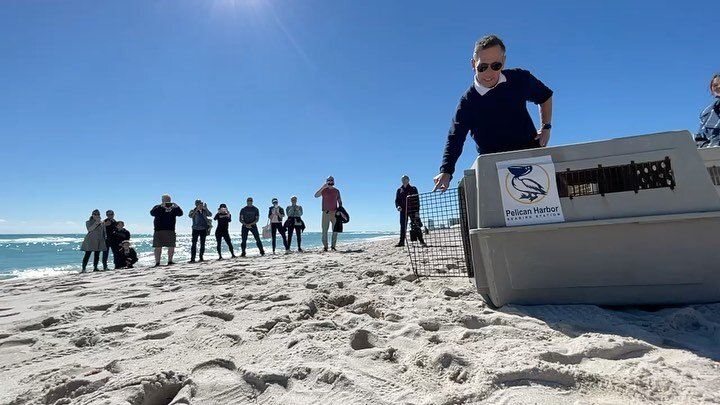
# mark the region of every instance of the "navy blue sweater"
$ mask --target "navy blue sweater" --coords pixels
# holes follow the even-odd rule
[[[461,98],[450,128],[443,156],[440,172],[454,174],[456,163],[462,152],[468,131],[476,142],[478,154],[484,154],[540,147],[539,142],[535,138],[537,131],[527,109],[526,103],[530,101],[536,104],[542,104],[552,96],[553,92],[528,71],[520,69],[502,70],[507,81],[500,84],[484,95],[480,95],[472,85]]]

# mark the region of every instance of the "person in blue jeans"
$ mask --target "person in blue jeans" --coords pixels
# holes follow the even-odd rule
[[[200,239],[199,260],[201,262],[205,260],[203,256],[205,251],[206,238],[209,228],[208,217],[212,217],[212,213],[208,210],[207,205],[199,199],[195,201],[195,208],[189,211],[189,216],[192,220],[192,235],[191,256],[190,263],[194,263],[196,261],[197,245],[198,239]]]
[[[248,233],[252,232],[261,255],[265,254],[256,223],[260,220],[260,214],[258,208],[253,205],[253,199],[248,197],[246,207],[242,208],[239,215],[240,221],[242,225],[241,238],[241,257],[246,257],[246,249]]]

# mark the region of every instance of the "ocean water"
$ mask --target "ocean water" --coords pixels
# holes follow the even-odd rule
[[[85,234],[42,235],[38,234],[0,234],[0,280],[14,278],[29,278],[55,276],[78,272],[81,268],[82,259],[84,252],[79,250]],[[139,261],[136,267],[146,267],[154,265],[152,235],[145,234],[132,235],[132,246],[137,250]],[[338,242],[339,247],[355,242],[389,238],[394,237],[394,232],[345,232],[339,235]],[[188,261],[190,257],[191,236],[187,234],[178,234],[174,261],[179,263]],[[320,232],[304,232],[302,236],[302,248],[311,250],[322,246]],[[205,259],[217,259],[216,241],[213,234],[207,237]],[[258,253],[254,240],[250,234],[248,241],[247,255],[252,256]],[[231,233],[231,238],[236,254],[240,253],[240,234]],[[262,239],[265,252],[272,252],[271,239]],[[277,245],[277,253],[283,253],[282,241],[278,234]],[[230,257],[227,247],[223,241],[222,247],[223,257]],[[112,263],[112,251],[108,263],[110,270],[114,267]],[[297,242],[293,236],[293,251],[297,249]],[[163,249],[163,265],[166,261],[166,249]],[[92,270],[92,255],[87,269]]]

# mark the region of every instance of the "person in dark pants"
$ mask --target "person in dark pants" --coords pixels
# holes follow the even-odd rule
[[[252,232],[261,255],[265,254],[260,237],[257,226],[260,216],[258,208],[253,206],[253,198],[247,198],[247,206],[241,209],[239,216],[242,225],[241,240],[241,257],[246,257],[246,248],[248,233]]]
[[[212,213],[208,210],[207,205],[199,199],[195,201],[195,208],[189,211],[189,216],[192,220],[192,233],[191,256],[190,263],[194,263],[196,258],[198,237],[200,239],[199,260],[201,262],[205,260],[203,256],[205,251],[206,238],[209,228],[208,221],[208,217],[212,217]]]
[[[218,212],[214,218],[218,223],[215,233],[217,244],[217,251],[219,256],[218,261],[223,259],[221,252],[221,243],[224,238],[233,259],[236,258],[229,233],[229,224],[231,221],[231,215],[225,203],[219,205]]]
[[[86,222],[87,235],[85,237],[81,246],[81,250],[85,252],[82,262],[82,272],[85,272],[91,254],[94,254],[93,265],[94,271],[99,271],[98,266],[100,252],[107,251],[106,240],[106,229],[101,217],[100,211],[96,209],[92,213],[91,217]]]
[[[410,195],[418,195],[418,189],[410,184],[409,176],[405,175],[401,179],[402,185],[398,188],[396,192],[395,205],[400,215],[400,239],[396,247],[401,247],[405,245],[408,218],[407,205],[407,197]]]
[[[123,260],[119,260],[118,253],[120,249],[123,242],[131,240],[131,235],[129,231],[124,228],[124,221],[116,221],[116,229],[111,239],[113,248],[113,258],[114,264],[116,269],[124,267],[125,263]]]
[[[278,198],[272,198],[272,207],[269,207],[268,216],[270,220],[272,236],[272,250],[274,255],[276,248],[276,241],[277,233],[279,232],[282,238],[283,244],[287,253],[290,249],[286,236],[285,229],[283,225],[283,219],[285,215],[285,211],[279,205]]]
[[[301,205],[297,205],[297,196],[292,196],[290,200],[291,201],[291,205],[287,207],[286,212],[288,216],[288,220],[286,222],[286,227],[288,231],[288,236],[287,243],[288,249],[290,248],[293,234],[295,230],[297,237],[298,252],[303,252],[301,245],[301,234],[305,227],[304,223],[302,220],[303,210]]]
[[[120,248],[118,250],[118,256],[115,261],[121,265],[115,269],[129,268],[129,269],[133,268],[134,264],[138,262],[138,258],[135,249],[131,248],[129,240],[124,240],[121,244]]]
[[[113,258],[118,250],[119,250],[119,246],[117,246],[113,243],[114,239],[114,234],[116,230],[116,224],[117,222],[114,218],[114,214],[115,215],[113,210],[106,210],[106,219],[104,220],[104,224],[106,228],[106,248],[102,254],[102,258],[103,270],[107,270],[108,265],[109,250],[113,251]]]
[[[505,69],[506,59],[505,46],[501,39],[494,35],[487,35],[476,42],[471,63],[474,74],[474,82],[461,98],[452,121],[451,127],[448,133],[439,174],[434,178],[435,186],[433,191],[448,189],[457,161],[461,155],[468,131],[476,144],[478,154],[484,154],[543,147],[547,145],[550,137],[552,113],[552,91],[528,71],[521,69]],[[539,105],[541,128],[537,130],[525,106],[529,101]]]

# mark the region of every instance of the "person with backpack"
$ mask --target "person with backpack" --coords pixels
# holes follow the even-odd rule
[[[208,221],[212,214],[208,209],[205,203],[198,199],[195,202],[195,208],[191,209],[188,216],[192,219],[192,235],[191,256],[190,263],[195,263],[196,260],[197,246],[198,239],[200,239],[199,260],[200,262],[204,261],[204,257],[206,238],[209,229],[209,225]]]
[[[331,224],[332,224],[334,229],[336,225],[336,213],[338,207],[342,207],[342,201],[340,191],[335,186],[335,181],[333,175],[326,178],[326,183],[315,193],[315,197],[318,198],[322,197],[322,244],[326,253],[328,250],[328,231]],[[338,233],[333,230],[331,248],[335,252],[337,241]]]

